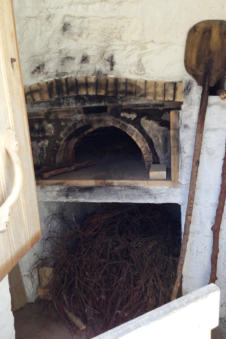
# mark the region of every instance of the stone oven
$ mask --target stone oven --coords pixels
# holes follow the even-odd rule
[[[26,89],[26,99],[28,104],[29,120],[34,162],[37,173],[42,173],[43,169],[48,169],[60,168],[84,161],[95,161],[90,170],[79,170],[71,175],[67,175],[67,179],[71,178],[79,180],[134,180],[154,180],[161,179],[169,182],[176,181],[178,174],[178,118],[183,98],[183,84],[179,82],[158,82],[105,77],[98,78],[92,77],[85,77],[79,78],[69,77],[32,85]],[[65,178],[56,176],[55,180]]]
[[[201,90],[184,69],[184,49],[187,32],[198,20],[225,18],[225,1],[221,0],[216,4],[209,0],[204,5],[194,0],[168,2],[148,0],[103,0],[55,1],[15,0],[15,13],[26,99],[41,221],[44,237],[48,237],[50,230],[50,217],[60,212],[72,220],[75,215],[81,218],[93,211],[100,210],[104,207],[133,205],[160,206],[164,216],[166,204],[176,219],[178,244],[183,231],[191,169],[195,133]],[[190,236],[183,273],[182,293],[186,294],[207,284],[209,279],[212,244],[212,230],[220,187],[221,171],[225,146],[226,112],[226,101],[221,100],[215,92],[211,92],[208,106]],[[28,303],[36,301],[39,282],[37,271],[31,269],[44,248],[42,239],[20,260],[19,264]],[[217,286],[221,286],[221,317],[226,319],[226,272],[225,267],[226,245],[226,218],[224,214],[221,228]],[[75,170],[73,166],[85,163],[87,166]],[[53,175],[57,169],[64,170],[61,174]]]
[[[86,137],[85,131],[91,131],[90,136],[94,131],[90,123],[98,118],[97,130],[113,127],[126,133],[137,147],[141,156],[145,175],[141,177],[126,177],[126,171],[123,178],[110,178],[106,176],[95,178],[91,176],[93,170],[88,171],[85,178],[78,177],[74,174],[68,173],[46,179],[38,177],[37,184],[42,225],[44,234],[48,236],[48,217],[62,209],[72,215],[72,210],[79,209],[79,214],[84,215],[86,208],[81,203],[91,204],[114,203],[153,204],[176,204],[180,206],[182,230],[185,213],[192,155],[193,140],[195,132],[196,114],[199,104],[200,89],[190,79],[184,83],[184,101],[182,106],[183,96],[183,88],[181,83],[166,82],[132,81],[128,79],[124,83],[133,83],[135,94],[127,96],[125,89],[124,95],[106,96],[107,83],[113,83],[116,89],[121,80],[111,78],[102,80],[105,84],[102,96],[97,95],[99,78],[73,78],[43,82],[25,88],[29,116],[29,120],[35,167],[38,173],[42,165],[47,168],[62,166],[64,157],[69,155],[68,164],[74,161],[68,150],[73,149],[79,134],[75,135],[76,127],[85,127],[81,132],[82,139]],[[184,270],[183,279],[183,288],[184,294],[203,284],[208,280],[209,272],[209,257],[211,252],[212,238],[211,225],[214,219],[220,176],[222,157],[224,150],[225,131],[222,123],[225,102],[216,96],[211,96],[209,102],[200,169],[196,197],[194,209],[194,218]],[[28,300],[33,302],[37,295],[38,278],[34,271],[32,280],[30,276],[31,268],[36,259],[38,254],[42,252],[42,243],[40,242],[21,260],[20,265]],[[161,152],[162,143],[158,143],[157,137],[159,133],[153,134],[147,143],[145,128],[149,125],[144,125],[142,130],[135,124],[136,118],[141,117],[157,129],[150,129],[150,133],[161,130],[163,123],[164,136],[167,136],[166,148]],[[164,164],[167,168],[168,173],[166,179],[151,179],[148,175],[150,166]],[[77,95],[77,84],[82,81],[86,84],[81,95]],[[95,84],[93,91],[96,95],[88,95],[90,79]],[[136,95],[138,83],[144,89],[142,97]],[[142,145],[149,145],[147,158]],[[148,89],[150,85],[156,91],[149,94]],[[169,98],[167,88],[171,88],[171,94]],[[142,142],[137,141],[138,134],[141,138]],[[220,265],[223,265],[222,258],[220,254]],[[69,83],[73,84],[70,91]],[[213,192],[210,197],[209,191]]]
[[[25,88],[34,163],[39,191],[41,217],[43,228],[43,238],[20,263],[27,294],[31,302],[37,297],[37,290],[40,297],[48,293],[39,283],[37,270],[33,270],[33,279],[28,278],[31,271],[31,267],[43,253],[43,249],[47,247],[47,257],[51,259],[51,245],[47,244],[53,232],[67,232],[64,223],[73,225],[74,220],[82,221],[95,211],[104,216],[106,211],[127,210],[138,211],[148,222],[146,226],[146,237],[151,245],[152,237],[156,237],[158,246],[166,246],[166,257],[162,256],[163,264],[167,265],[167,260],[173,260],[173,267],[170,273],[165,270],[172,280],[166,296],[159,303],[169,301],[180,249],[181,229],[181,210],[178,185],[179,147],[179,117],[183,99],[183,83],[125,79],[109,77],[68,77],[34,84]],[[142,235],[137,234],[137,243],[143,243]],[[75,170],[74,166],[80,166],[88,163],[87,167]],[[69,169],[66,173],[56,174],[63,169]],[[130,228],[132,224],[131,220],[125,227]],[[150,187],[156,189],[150,195]],[[161,281],[165,284],[167,280],[162,277]],[[151,227],[150,223],[151,219],[155,220]],[[116,225],[121,221],[115,219]]]

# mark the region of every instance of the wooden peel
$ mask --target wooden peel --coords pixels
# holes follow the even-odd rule
[[[200,86],[204,86],[205,78],[208,75],[209,86],[212,87],[226,74],[226,21],[220,20],[206,20],[198,23],[191,28],[188,33],[187,37],[185,53],[185,67],[188,73],[191,74]]]
[[[213,87],[217,82],[219,80],[226,75],[226,21],[216,20],[206,20],[198,23],[189,30],[187,38],[185,53],[185,67],[188,73],[192,75],[199,85],[203,86],[197,124],[195,142],[192,165],[188,198],[183,237],[180,256],[178,265],[176,282],[172,293],[171,300],[176,299],[181,283],[183,267],[186,253],[190,230],[196,187],[197,178],[200,159],[201,150],[204,126],[205,119],[208,102],[209,87]]]

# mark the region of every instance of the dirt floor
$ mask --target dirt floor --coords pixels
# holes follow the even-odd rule
[[[14,313],[15,323],[16,339],[85,339],[87,334],[80,332],[73,334],[71,330],[65,326],[65,325],[59,318],[52,308],[50,307],[48,302],[37,302],[32,304],[28,304],[20,310]]]
[[[225,339],[226,337],[226,320],[224,319],[220,319],[220,322],[219,327],[214,330],[213,329],[212,335],[212,339]]]

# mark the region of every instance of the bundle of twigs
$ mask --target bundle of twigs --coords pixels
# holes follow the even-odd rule
[[[69,319],[68,315],[73,314],[78,317],[93,330],[92,335],[102,332],[155,308],[169,301],[175,276],[179,249],[175,242],[175,236],[172,221],[167,213],[163,215],[158,206],[146,207],[129,205],[128,207],[89,216],[80,225],[76,222],[65,226],[63,220],[60,230],[52,232],[45,241],[51,242],[51,252],[39,260],[39,265],[50,263],[53,267],[53,277],[50,284],[50,294],[56,309],[63,317]]]

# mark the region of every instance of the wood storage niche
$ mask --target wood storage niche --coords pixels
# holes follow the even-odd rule
[[[42,216],[43,230],[43,237],[32,256],[36,258],[32,268],[39,271],[38,293],[44,308],[40,317],[49,317],[53,314],[80,337],[90,338],[105,331],[169,302],[175,278],[181,239],[181,220],[180,206],[175,204],[81,203],[69,202],[65,203],[50,202],[45,204],[45,210]],[[42,307],[40,301],[31,307]]]

